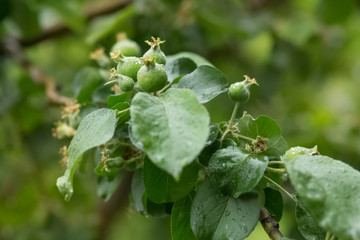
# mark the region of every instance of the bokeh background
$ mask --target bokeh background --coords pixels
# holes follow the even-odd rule
[[[0,239],[18,240],[23,239],[51,240],[114,239],[134,240],[147,239],[170,239],[169,218],[144,218],[131,207],[112,213],[113,217],[105,224],[110,228],[107,237],[98,235],[104,202],[96,196],[97,183],[93,165],[89,164],[75,178],[76,192],[70,202],[64,202],[55,185],[56,179],[65,170],[60,164],[59,148],[70,141],[51,138],[51,129],[60,117],[60,108],[47,99],[45,82],[38,81],[29,70],[38,69],[57,82],[56,90],[65,96],[73,97],[73,78],[82,66],[95,64],[88,59],[90,52],[102,45],[107,51],[116,40],[116,33],[123,31],[132,39],[138,42],[144,52],[149,47],[143,42],[153,36],[159,36],[167,41],[162,46],[163,51],[169,55],[182,51],[193,51],[207,58],[226,75],[229,83],[242,80],[244,74],[256,78],[261,87],[252,87],[252,99],[241,108],[254,116],[265,114],[275,119],[282,128],[289,145],[310,147],[317,145],[321,153],[346,162],[355,168],[360,169],[360,23],[359,1],[353,0],[198,0],[61,0],[0,0],[0,84]],[[214,122],[228,120],[234,106],[225,93],[206,105]],[[280,223],[281,229],[286,236],[301,240],[294,217],[294,205],[284,196],[286,210]],[[248,240],[268,239],[259,225]]]

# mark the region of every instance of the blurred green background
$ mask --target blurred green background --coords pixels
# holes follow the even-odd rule
[[[44,85],[33,80],[25,67],[18,64],[16,54],[6,54],[6,48],[14,42],[19,42],[23,49],[18,49],[34,66],[55,79],[61,94],[71,97],[74,77],[82,66],[94,64],[89,60],[89,53],[101,45],[108,50],[116,40],[116,33],[123,31],[132,39],[138,42],[144,52],[148,47],[143,41],[157,35],[166,40],[161,49],[168,55],[183,51],[193,51],[207,58],[227,76],[229,83],[242,80],[244,74],[256,78],[261,87],[252,88],[252,99],[241,108],[254,116],[265,114],[275,119],[283,129],[283,133],[290,146],[300,145],[307,147],[318,145],[320,153],[341,160],[360,170],[360,22],[359,1],[351,0],[246,0],[242,1],[230,0],[139,0],[135,1],[55,0],[0,0],[0,36],[1,40],[0,75],[0,240],[38,239],[59,239],[66,240],[97,239],[102,201],[96,195],[97,180],[91,163],[74,178],[76,191],[70,203],[64,202],[55,185],[56,178],[63,174],[64,168],[60,164],[59,148],[70,141],[52,139],[51,129],[60,117],[60,109],[50,104],[46,98]],[[118,213],[109,225],[110,231],[107,239],[157,239],[170,239],[169,218],[145,218],[138,213],[131,207]],[[225,93],[207,104],[213,123],[229,119],[233,105]],[[281,229],[286,236],[301,240],[294,217],[294,205],[284,196],[286,210],[280,223]],[[60,23],[67,28],[65,32],[42,39],[38,37]],[[268,239],[259,225],[249,239]],[[93,16],[100,9],[109,9],[101,16]]]

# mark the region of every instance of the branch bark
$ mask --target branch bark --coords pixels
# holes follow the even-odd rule
[[[133,174],[132,172],[124,172],[123,178],[121,183],[119,187],[110,199],[110,200],[102,205],[100,210],[99,223],[97,230],[97,234],[93,240],[103,240],[107,239],[108,233],[112,223],[115,217],[120,213],[125,210],[128,205],[129,194],[131,189],[131,182]]]
[[[271,215],[266,208],[263,207],[260,212],[260,221],[264,230],[272,240],[278,240],[282,238],[283,236],[279,229],[279,223],[274,220]]]
[[[43,41],[50,39],[59,37],[72,32],[72,30],[67,26],[63,24],[58,24],[46,30],[45,30],[37,36],[31,39],[26,39],[20,40],[20,45],[24,47],[35,45]],[[117,0],[108,3],[100,7],[91,8],[86,12],[85,16],[86,22],[89,22],[95,18],[113,13],[126,7],[131,4],[133,0]]]

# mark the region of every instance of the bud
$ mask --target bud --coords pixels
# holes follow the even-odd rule
[[[53,137],[60,139],[62,139],[66,137],[71,137],[75,135],[76,131],[76,130],[65,123],[61,122],[57,122],[56,124],[55,122],[56,127],[52,129],[52,133]]]
[[[237,82],[231,85],[228,92],[229,98],[235,102],[237,102],[244,103],[248,101],[250,97],[250,94],[249,87],[254,84],[258,85],[255,79],[250,79],[246,74],[245,76],[245,80],[240,82]]]

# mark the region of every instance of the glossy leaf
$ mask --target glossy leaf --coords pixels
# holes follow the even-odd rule
[[[280,192],[271,188],[266,188],[264,189],[265,199],[265,208],[268,210],[275,220],[275,221],[279,222],[281,220],[283,209],[283,200],[282,196]]]
[[[210,145],[207,145],[201,152],[198,157],[200,163],[206,166],[207,166],[210,159],[214,153],[218,150],[220,146],[220,142],[218,141],[216,141]]]
[[[327,232],[320,228],[318,224],[308,212],[304,207],[300,201],[296,201],[296,220],[298,224],[298,228],[299,232],[303,235],[305,239],[314,240],[321,240],[325,239],[326,233]]]
[[[206,143],[206,146],[208,146],[215,142],[220,132],[220,129],[218,124],[216,123],[211,125],[210,126],[210,131],[209,135],[208,140]]]
[[[182,76],[186,74],[188,74],[195,70],[197,66],[191,59],[181,57],[183,58],[176,58],[172,60],[167,62],[165,68],[167,73],[168,79],[169,82],[173,82],[173,80],[180,76]]]
[[[196,164],[191,164],[185,167],[181,175],[180,179],[176,182],[172,176],[155,166],[149,159],[145,159],[143,170],[144,181],[147,194],[148,198],[155,203],[174,202],[179,200],[186,196],[193,188],[197,180],[198,174],[198,169]]]
[[[99,70],[93,67],[84,67],[76,74],[73,87],[75,95],[75,97],[79,103],[81,103],[92,100],[92,95],[95,89],[103,83],[104,81],[102,77],[99,72]]]
[[[220,94],[227,91],[228,84],[225,77],[221,71],[213,67],[206,65],[199,67],[193,72],[182,77],[178,83],[177,88],[185,88],[190,89],[194,91],[198,99],[202,103],[206,103]]]
[[[209,161],[211,157],[219,148],[220,143],[218,142],[220,141],[216,140],[219,134],[220,130],[218,124],[212,124],[209,129],[210,129],[210,133],[207,141],[204,148],[199,155],[198,158],[201,163],[207,166]]]
[[[192,91],[185,89],[168,89],[160,98],[144,93],[137,93],[133,99],[130,111],[131,119],[131,139],[135,146],[140,146],[155,165],[173,176],[178,181],[183,168],[194,160],[201,151],[207,140],[209,132],[209,115],[207,111],[198,101],[195,95]]]
[[[167,61],[170,62],[176,59],[181,58],[188,58],[192,60],[198,67],[204,65],[214,66],[208,61],[208,60],[201,56],[195,53],[191,52],[181,52],[174,55],[167,56]]]
[[[313,156],[303,155],[292,160],[284,159],[289,177],[295,189],[299,194],[303,204],[308,210],[321,227],[331,232],[341,238],[360,239],[360,172],[354,169],[350,166],[340,161],[324,156]]]
[[[250,191],[258,184],[264,173],[268,163],[268,156],[251,155],[243,152],[237,147],[228,147],[228,148],[219,150],[211,157],[208,168],[212,182],[219,187],[222,193],[230,195],[236,198],[245,193]]]
[[[105,143],[112,138],[115,130],[116,120],[115,110],[103,109],[99,109],[87,115],[81,122],[78,128],[76,133],[71,142],[69,147],[68,152],[67,168],[63,176],[57,179],[57,186],[59,190],[64,196],[66,201],[69,201],[73,193],[73,187],[72,180],[80,158],[83,153],[88,150],[92,148]]]
[[[256,119],[252,118],[250,114],[247,114],[241,118],[238,123],[238,127],[240,134],[250,138],[255,139],[259,136],[267,139],[267,144],[266,142],[267,149],[261,153],[261,155],[270,156],[280,156],[285,153],[288,148],[288,146],[285,140],[281,135],[281,130],[278,124],[272,119],[266,116],[260,116]],[[249,140],[245,140],[241,142],[242,149],[245,148],[246,143],[250,145],[252,144]]]
[[[207,240],[211,239],[215,240],[226,239],[244,239],[252,232],[258,222],[260,209],[257,196],[256,194],[250,193],[243,195],[239,198],[234,198],[220,194],[212,184],[206,179],[195,196],[191,211],[191,216],[190,221],[191,227],[196,237],[201,240]]]
[[[192,202],[190,197],[186,197],[179,201],[175,202],[175,203],[172,210],[171,219],[171,230],[172,240],[195,240],[195,237],[190,225],[190,218]]]

